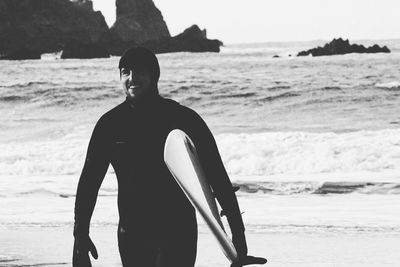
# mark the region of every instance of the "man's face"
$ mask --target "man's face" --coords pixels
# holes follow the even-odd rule
[[[128,98],[136,101],[142,97],[146,91],[150,90],[151,84],[151,75],[149,71],[141,71],[139,72],[125,68],[121,68],[120,73],[121,80],[123,88]]]

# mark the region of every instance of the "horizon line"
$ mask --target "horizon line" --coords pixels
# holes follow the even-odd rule
[[[225,42],[221,40],[224,44],[225,45],[237,45],[256,44],[279,43],[297,43],[318,42],[330,42],[334,39],[342,38],[344,40],[348,39],[350,42],[371,41],[400,41],[400,37],[396,38],[369,38],[353,39],[341,37],[333,37],[335,38],[327,39],[319,39],[299,40],[292,40],[274,41],[276,40],[270,41],[256,41],[250,42],[252,41],[246,42]]]

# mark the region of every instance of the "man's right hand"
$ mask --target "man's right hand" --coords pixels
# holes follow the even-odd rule
[[[239,258],[239,261],[232,264],[231,267],[240,267],[248,265],[257,264],[262,265],[268,262],[266,259],[261,257],[246,256],[242,258]]]
[[[77,237],[79,236],[75,237],[75,238],[73,250],[73,260],[72,258],[73,267],[92,267],[89,256],[89,250],[93,257],[93,258],[97,259],[98,258],[98,254],[96,248],[94,244],[91,240],[89,236]]]
[[[232,241],[238,254],[238,257],[241,258],[247,256],[248,251],[246,239],[244,231],[236,231],[232,236]]]

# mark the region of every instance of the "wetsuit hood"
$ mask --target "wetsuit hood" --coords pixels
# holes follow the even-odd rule
[[[160,75],[160,69],[159,65],[158,60],[154,53],[148,49],[143,47],[134,47],[126,50],[121,57],[119,63],[119,70],[121,71],[122,67],[131,70],[135,70],[139,72],[142,71],[149,71],[151,76],[151,85],[150,90],[146,94],[143,100],[149,98],[151,98],[159,96],[158,87],[158,82]]]

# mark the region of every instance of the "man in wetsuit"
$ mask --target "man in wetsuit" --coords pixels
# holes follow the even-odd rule
[[[241,261],[237,266],[254,263],[263,263],[264,259],[247,256],[247,248],[242,219],[235,194],[222,162],[213,136],[205,123],[196,112],[171,100],[162,98],[159,94],[157,86],[160,74],[159,64],[155,55],[147,49],[138,47],[127,50],[120,59],[119,67],[122,86],[126,94],[126,100],[102,116],[95,126],[89,145],[85,162],[79,182],[76,197],[74,234],[73,267],[82,267],[91,266],[88,251],[97,259],[97,251],[89,236],[89,226],[100,186],[110,163],[115,171],[118,183],[118,202],[119,216],[118,237],[119,249],[123,266],[128,267],[192,267],[195,263],[197,244],[197,226],[195,210],[168,170],[163,159],[163,151],[166,138],[170,131],[179,128],[190,136],[196,146],[200,160],[215,194],[227,217],[232,232],[233,240]]]

